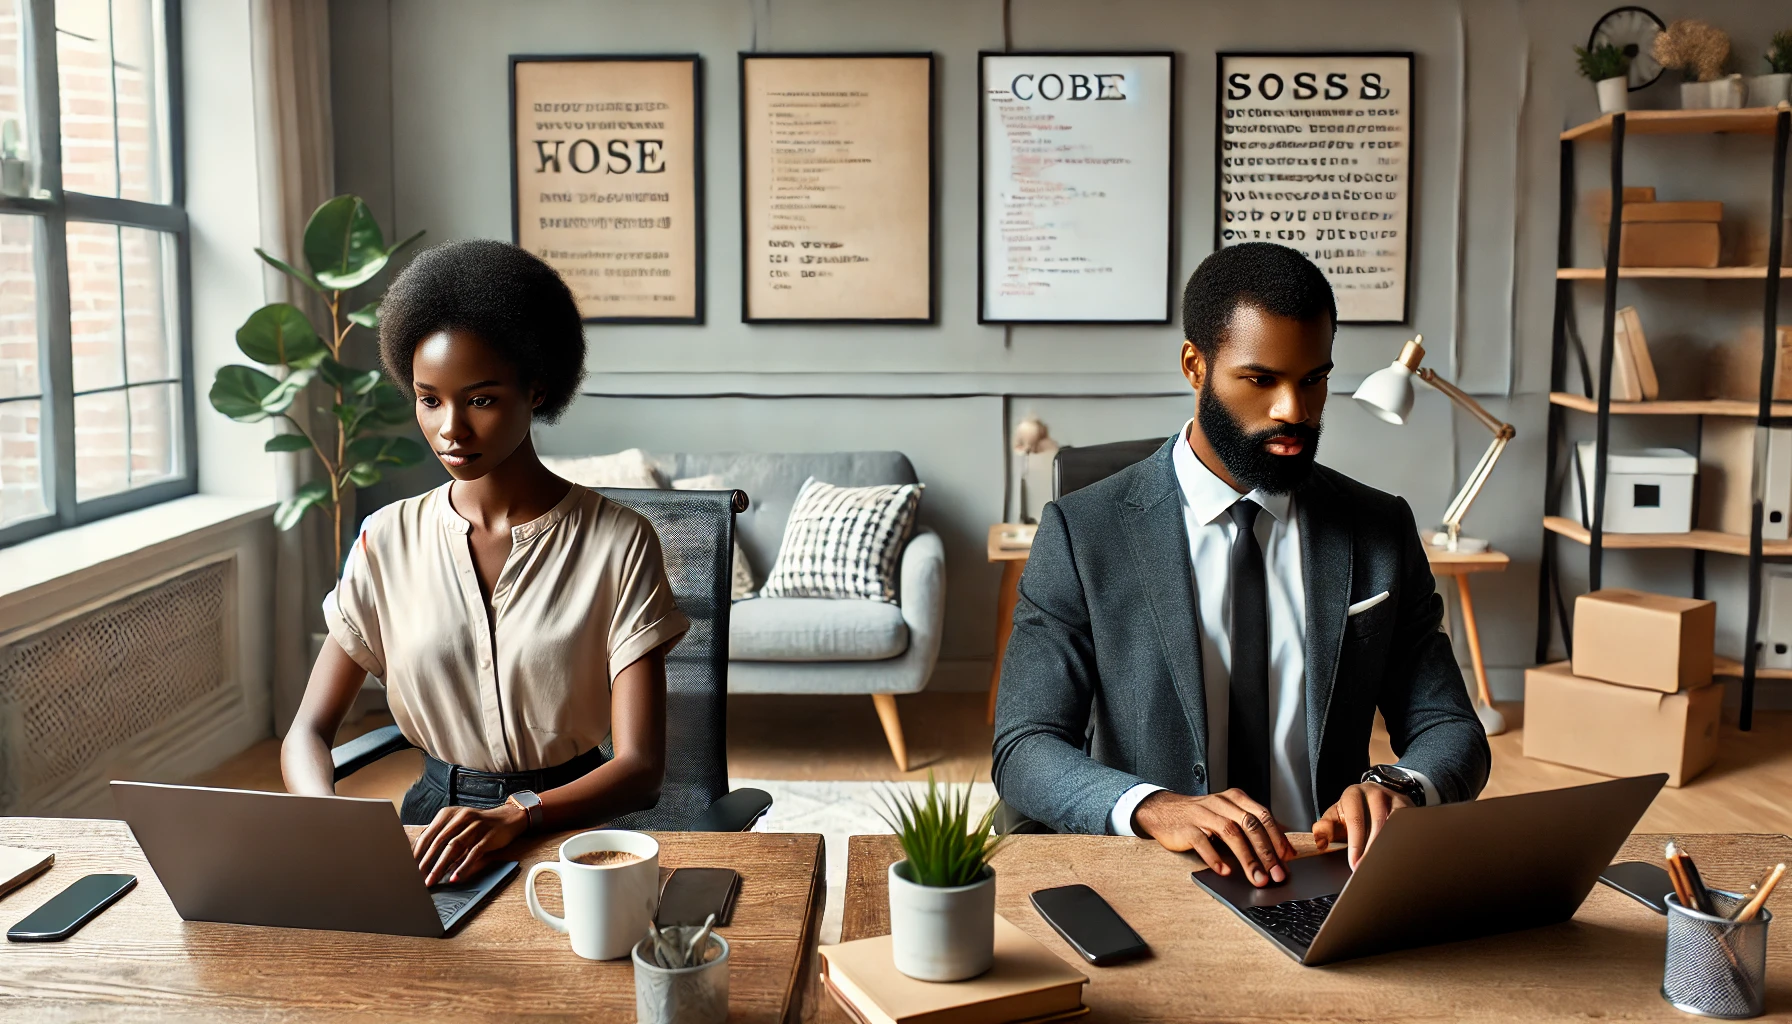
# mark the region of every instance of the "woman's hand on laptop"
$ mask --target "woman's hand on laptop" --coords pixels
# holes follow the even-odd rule
[[[1296,857],[1295,851],[1269,810],[1235,788],[1207,796],[1187,796],[1167,791],[1154,792],[1139,804],[1133,816],[1134,828],[1140,834],[1154,838],[1169,851],[1195,851],[1217,875],[1230,875],[1232,867],[1219,851],[1222,846],[1229,850],[1253,885],[1260,887],[1287,880],[1282,862]]]
[[[1313,826],[1313,835],[1318,848],[1325,851],[1332,842],[1346,841],[1349,866],[1353,871],[1391,813],[1397,809],[1414,805],[1405,795],[1372,783],[1357,783],[1345,789],[1338,800]]]
[[[476,872],[497,852],[522,835],[528,825],[527,811],[509,802],[490,809],[478,809],[462,806],[444,807],[413,843],[413,853],[428,885],[432,886],[444,881],[455,882]]]

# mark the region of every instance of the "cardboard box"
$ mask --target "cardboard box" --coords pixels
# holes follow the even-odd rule
[[[1527,670],[1523,729],[1525,756],[1618,777],[1667,772],[1669,786],[1679,787],[1695,778],[1715,761],[1725,688],[1714,686],[1667,694],[1582,678],[1571,673],[1566,661]]]
[[[1577,597],[1573,625],[1573,674],[1625,686],[1671,693],[1708,686],[1713,677],[1716,607],[1713,601],[1680,598],[1619,588],[1607,588]]]
[[[1745,327],[1737,339],[1724,343],[1711,351],[1706,363],[1705,397],[1717,399],[1758,400],[1763,352],[1761,342],[1762,333],[1759,327]],[[1772,398],[1776,401],[1792,400],[1792,325],[1779,325],[1776,331],[1776,347]]]
[[[1752,419],[1704,417],[1701,427],[1699,486],[1700,527],[1747,537],[1752,528],[1756,427]],[[1792,427],[1769,427],[1763,468],[1763,539],[1784,541],[1792,538]]]
[[[1723,203],[1719,201],[1656,201],[1635,202],[1627,199],[1622,212],[1623,224],[1651,222],[1722,222]]]
[[[1624,223],[1620,243],[1619,267],[1674,267],[1713,268],[1719,266],[1721,243],[1719,225],[1715,222],[1675,221],[1671,222],[1646,222]]]

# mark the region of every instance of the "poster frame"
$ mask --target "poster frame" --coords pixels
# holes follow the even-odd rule
[[[1151,326],[1170,324],[1175,318],[1178,269],[1176,260],[1179,223],[1177,176],[1180,168],[1179,151],[1180,136],[1177,52],[1169,50],[1079,50],[980,50],[978,54],[978,140],[977,255],[978,324],[985,325],[1088,326],[1098,325]],[[1095,318],[1050,319],[1022,318],[996,318],[988,315],[986,250],[987,197],[989,189],[987,161],[987,70],[990,57],[1163,58],[1168,64],[1168,103],[1165,130],[1168,135],[1166,179],[1167,203],[1164,229],[1167,252],[1164,315],[1158,318],[1136,319]]]
[[[919,50],[911,51],[850,51],[738,52],[738,90],[739,120],[738,147],[740,194],[740,279],[741,322],[749,324],[782,325],[936,325],[939,321],[939,274],[938,57],[934,51]],[[751,242],[747,219],[748,204],[747,65],[750,60],[923,59],[927,60],[927,208],[928,260],[927,271],[928,311],[924,317],[758,317],[751,315],[749,288],[749,257]]]
[[[1226,61],[1228,57],[1322,59],[1356,58],[1373,59],[1402,58],[1406,63],[1406,80],[1409,99],[1407,114],[1405,261],[1402,268],[1403,304],[1400,319],[1339,319],[1335,325],[1406,325],[1412,323],[1413,277],[1412,270],[1417,234],[1413,210],[1417,184],[1414,154],[1417,149],[1417,107],[1420,99],[1415,86],[1415,50],[1290,51],[1225,50],[1215,53],[1214,162],[1213,197],[1213,250],[1219,251],[1223,226],[1223,143]]]
[[[508,98],[511,243],[521,246],[518,173],[517,66],[524,63],[589,63],[612,62],[655,63],[689,63],[692,74],[692,123],[694,239],[693,312],[690,316],[643,316],[581,317],[583,323],[618,325],[701,325],[705,323],[706,295],[705,186],[702,55],[694,53],[655,54],[577,54],[532,53],[510,55],[508,59]]]

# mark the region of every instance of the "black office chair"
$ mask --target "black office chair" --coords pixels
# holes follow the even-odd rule
[[[1097,482],[1153,455],[1164,442],[1163,438],[1156,438],[1082,446],[1067,446],[1059,449],[1053,461],[1053,500]],[[1004,803],[998,810],[995,825],[998,832],[1024,834],[1051,834],[1052,829],[1015,811]],[[1092,733],[1086,730],[1084,751],[1088,753]]]
[[[727,670],[734,515],[747,509],[748,497],[743,491],[703,491],[597,488],[603,495],[644,515],[657,531],[672,592],[692,626],[667,657],[667,764],[659,802],[654,808],[621,816],[604,824],[631,829],[712,832],[745,832],[771,808],[771,795],[756,789],[728,790],[726,747]],[[382,727],[332,750],[337,781],[386,756],[411,747],[395,725]]]

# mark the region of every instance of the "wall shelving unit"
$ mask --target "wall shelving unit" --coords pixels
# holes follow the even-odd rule
[[[1595,466],[1589,525],[1546,513],[1540,570],[1536,661],[1547,661],[1553,625],[1559,622],[1565,644],[1571,643],[1567,608],[1561,592],[1557,539],[1564,538],[1586,546],[1589,589],[1600,589],[1605,550],[1673,549],[1693,552],[1693,593],[1702,598],[1705,587],[1705,555],[1710,552],[1746,558],[1749,579],[1742,662],[1718,657],[1717,673],[1742,679],[1740,728],[1751,729],[1757,678],[1792,678],[1792,671],[1761,671],[1755,639],[1760,612],[1762,561],[1768,557],[1792,557],[1792,541],[1763,541],[1760,481],[1756,479],[1751,531],[1745,536],[1698,529],[1682,534],[1606,534],[1603,529],[1610,417],[1616,415],[1736,416],[1754,418],[1760,447],[1769,426],[1792,424],[1792,403],[1771,401],[1783,244],[1786,157],[1792,113],[1783,103],[1779,108],[1641,111],[1609,114],[1560,133],[1560,211],[1546,467],[1546,512],[1558,508],[1565,476],[1557,478],[1564,454],[1574,458],[1565,438],[1565,415],[1571,412],[1595,416]],[[1624,154],[1628,135],[1684,135],[1716,132],[1772,136],[1767,265],[1762,266],[1703,268],[1626,268],[1612,265],[1620,248]],[[1760,400],[1612,402],[1610,392],[1618,282],[1622,280],[1764,281],[1762,305],[1763,349]],[[1607,224],[1606,267],[1574,267],[1572,237],[1576,190],[1574,164],[1577,141],[1608,141],[1612,211]],[[1582,374],[1585,396],[1565,391],[1574,286],[1585,281],[1601,281],[1604,288],[1596,383]]]

